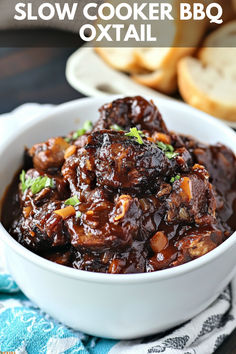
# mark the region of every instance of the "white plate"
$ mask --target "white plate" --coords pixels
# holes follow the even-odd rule
[[[111,95],[147,95],[153,97],[163,97],[173,99],[147,87],[140,85],[129,78],[129,76],[113,69],[109,66],[97,55],[93,49],[85,46],[83,46],[69,57],[66,67],[66,77],[71,86],[87,96],[97,97]]]
[[[177,100],[172,97],[160,93],[150,88],[140,85],[129,78],[129,76],[125,74],[115,70],[106,64],[95,52],[91,47],[83,46],[70,56],[67,62],[66,69],[66,79],[73,88],[87,96],[95,97],[106,96],[109,94],[117,94],[130,96],[135,95],[147,95],[156,98],[160,97],[172,100]],[[232,128],[236,128],[236,122],[223,121]]]

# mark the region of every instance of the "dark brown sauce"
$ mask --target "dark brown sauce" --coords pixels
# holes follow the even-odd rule
[[[7,187],[5,192],[0,203],[1,207],[1,213],[0,218],[2,223],[6,229],[9,229],[11,224],[13,220],[19,216],[21,212],[21,209],[19,205],[18,187],[19,183],[19,177],[20,171],[23,169],[20,169],[15,175],[10,185]]]
[[[51,261],[74,268],[95,272],[116,273],[128,273],[149,272],[176,266],[200,257],[218,246],[236,230],[236,159],[232,151],[223,145],[207,146],[190,137],[179,136],[168,130],[158,110],[152,102],[148,102],[140,97],[119,99],[100,108],[100,118],[91,131],[73,140],[73,133],[69,134],[66,139],[59,137],[34,146],[25,152],[25,162],[23,167],[26,171],[26,180],[47,177],[51,184],[33,193],[30,186],[23,194],[18,172],[7,190],[3,200],[1,220],[4,226],[17,241],[32,251]],[[127,132],[131,128],[137,128],[134,136],[127,136],[124,131],[115,131],[110,128],[116,124]],[[72,205],[68,205],[68,198],[73,198]]]

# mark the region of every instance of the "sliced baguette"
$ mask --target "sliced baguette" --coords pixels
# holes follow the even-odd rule
[[[211,33],[206,39],[203,44],[203,46],[200,50],[198,54],[199,59],[202,61],[203,65],[209,65],[220,71],[224,73],[224,76],[236,79],[236,20],[226,24],[222,26],[217,30]]]
[[[232,78],[224,76],[224,71],[219,71],[210,65],[204,66],[200,60],[190,57],[186,57],[179,62],[178,69],[178,83],[180,92],[184,100],[192,106],[219,118],[231,121],[236,121],[236,78]]]
[[[180,59],[186,56],[193,54],[196,48],[202,39],[207,27],[207,23],[203,21],[200,22],[196,21],[180,21],[176,20],[172,22],[172,28],[170,22],[166,23],[166,31],[170,34],[172,30],[172,35],[167,36],[166,40],[170,46],[162,48],[137,48],[134,53],[140,65],[144,68],[153,72],[146,74],[135,74],[131,77],[140,84],[153,88],[166,94],[173,94],[177,88],[177,65]],[[173,9],[176,14],[179,10],[179,4],[175,1],[173,1]],[[195,0],[187,0],[192,5]],[[163,33],[163,26],[162,28],[162,32],[157,30],[157,33]]]
[[[161,47],[147,48],[118,48],[97,48],[96,50],[110,66],[119,70],[131,73],[133,79],[140,84],[153,88],[166,94],[171,94],[177,89],[177,63],[184,56],[192,54],[204,35],[207,26],[207,22],[201,21],[182,21],[178,20],[179,14],[179,3],[175,0],[168,0],[172,5],[174,21],[156,21],[152,31],[158,35],[162,45]],[[195,0],[185,0],[192,5]],[[203,2],[206,0],[198,0]]]
[[[198,45],[202,39],[207,27],[207,21],[196,21],[192,20],[186,21],[182,21],[178,20],[179,14],[179,3],[175,0],[169,0],[168,3],[172,4],[172,13],[175,20],[171,21],[167,20],[163,21],[156,21],[155,26],[153,24],[153,31],[159,36],[159,40],[161,43],[161,47],[151,48],[137,48],[134,50],[134,54],[142,67],[148,70],[153,71],[163,68],[169,69],[174,67],[175,71],[177,70],[176,63],[181,57],[191,54]],[[186,0],[192,7],[195,0]],[[199,2],[205,2],[203,0],[199,0]]]
[[[163,93],[167,94],[171,94],[177,90],[177,75],[175,70],[168,69],[164,70],[165,69],[160,69],[150,73],[137,75],[133,75],[132,78],[135,81],[140,84],[157,90]]]
[[[172,94],[176,91],[177,87],[177,64],[180,59],[185,56],[189,55],[193,53],[195,49],[193,48],[168,48],[168,53],[165,60],[163,60],[163,63],[160,68],[150,73],[144,74],[135,74],[131,77],[138,83],[152,88],[162,92],[166,94]],[[168,63],[170,57],[171,61]],[[158,49],[164,49],[163,47]]]
[[[169,61],[170,51],[171,53],[171,49],[170,47],[156,48],[158,47],[154,48],[135,48],[134,51],[134,55],[136,58],[139,65],[146,69],[150,71],[155,71],[164,66],[166,62]]]
[[[138,63],[137,59],[134,55],[134,49],[132,48],[108,48],[98,47],[93,49],[101,56],[106,63],[112,67],[117,70],[122,71],[129,73],[136,73],[143,72],[143,70]]]
[[[186,22],[179,22],[176,26],[176,32],[170,47],[143,48],[138,48],[134,49],[134,55],[137,59],[138,64],[148,71],[154,71],[163,68],[167,69],[174,66],[176,71],[176,64],[179,59],[187,55],[191,55],[202,39],[206,29],[206,22],[194,24]],[[170,41],[166,39],[167,43]]]

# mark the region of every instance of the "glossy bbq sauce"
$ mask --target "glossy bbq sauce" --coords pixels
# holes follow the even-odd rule
[[[177,266],[202,256],[217,247],[236,230],[236,160],[232,151],[223,145],[208,146],[196,141],[192,137],[179,136],[168,130],[158,110],[153,104],[140,97],[127,97],[103,106],[100,110],[100,118],[93,127],[69,134],[66,138],[51,138],[46,142],[37,144],[25,153],[25,176],[21,175],[21,180],[29,184],[25,188],[19,181],[20,172],[15,176],[4,197],[1,218],[3,225],[18,242],[35,253],[56,263],[88,271],[110,273],[127,273],[150,272]]]
[[[1,201],[1,221],[4,226],[7,230],[9,229],[12,222],[15,219],[20,215],[21,211],[21,209],[19,203],[18,189],[19,183],[19,176],[20,172],[17,172],[13,179],[11,183],[7,188],[3,197]]]

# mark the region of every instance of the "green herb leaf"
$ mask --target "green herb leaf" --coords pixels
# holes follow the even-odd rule
[[[167,151],[167,145],[165,143],[157,141],[159,142],[156,143],[159,148],[164,151]]]
[[[76,214],[76,218],[80,218],[82,214],[80,211],[77,211]]]
[[[172,152],[174,152],[174,147],[172,145],[166,144],[167,150],[167,151]]]
[[[166,151],[168,152],[165,152],[166,157],[169,159],[171,159],[179,155],[178,153],[172,152]]]
[[[41,176],[31,180],[31,184],[30,188],[32,193],[35,194],[36,194],[42,190],[43,189],[48,187],[53,189],[54,185],[53,179],[50,178],[46,176],[43,177]]]
[[[143,135],[143,132],[138,130],[137,129],[135,126],[134,128],[130,128],[130,131],[126,133],[125,132],[125,136],[132,137],[136,138],[136,141],[140,144],[144,144],[143,140],[141,136]]]
[[[26,174],[24,170],[22,170],[20,177],[21,184],[21,188],[23,193],[28,189],[30,188],[32,193],[35,194],[39,192],[43,189],[48,187],[53,188],[54,188],[54,180],[46,176],[40,176],[36,178],[34,178],[28,177],[26,180]]]
[[[30,188],[33,182],[33,178],[32,180],[31,177],[28,177],[26,180],[26,173],[23,169],[22,172],[20,176],[21,186],[22,191],[23,193],[29,188]]]
[[[27,188],[28,188],[26,183],[26,179],[25,177],[26,173],[25,170],[22,170],[21,174],[20,175],[21,187],[23,194]]]
[[[173,183],[181,178],[181,176],[180,175],[176,175],[176,176],[171,178],[170,181],[170,183]]]
[[[70,198],[65,201],[64,204],[67,205],[75,206],[79,204],[80,204],[80,202],[77,196],[74,196]]]
[[[19,178],[20,178],[21,183],[25,183],[25,174],[26,174],[25,170],[22,170],[22,171]]]
[[[92,130],[93,126],[92,122],[90,121],[86,121],[83,126],[83,128],[79,129],[73,134],[72,139],[75,140],[86,133]]]
[[[66,138],[63,139],[68,143],[70,143],[70,141],[71,139],[66,137]]]
[[[87,130],[85,131],[87,132],[92,130],[93,126],[93,125],[91,121],[86,121],[83,126],[83,129]]]
[[[166,144],[160,141],[159,141],[156,143],[159,148],[163,151],[168,159],[171,159],[179,155],[179,154],[174,152],[174,147],[172,145]]]
[[[73,134],[72,139],[75,140],[86,133],[86,130],[82,128],[78,130]]]
[[[114,124],[110,126],[110,129],[116,131],[123,131],[124,129],[119,126],[120,125]]]

